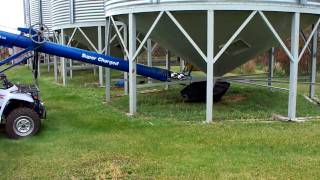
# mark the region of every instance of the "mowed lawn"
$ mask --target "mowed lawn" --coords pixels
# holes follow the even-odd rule
[[[0,132],[0,179],[152,179],[306,179],[318,179],[320,175],[320,120],[314,120],[302,123],[269,122],[273,112],[285,115],[287,111],[287,93],[275,91],[248,86],[232,85],[222,102],[214,105],[215,123],[209,124],[200,123],[205,117],[204,104],[198,103],[193,104],[183,103],[179,95],[179,91],[182,87],[176,86],[167,91],[162,91],[149,94],[139,94],[138,101],[138,115],[134,117],[127,117],[128,97],[115,97],[121,90],[113,90],[113,101],[107,104],[103,102],[104,93],[103,88],[84,87],[84,82],[93,78],[91,74],[76,73],[74,78],[66,88],[54,82],[51,74],[43,72],[40,79],[40,85],[42,97],[46,104],[49,117],[44,121],[41,131],[38,135],[31,138],[16,141],[7,139],[4,132]],[[320,116],[320,107],[310,104],[299,94],[298,103],[298,116]],[[9,72],[8,77],[15,82],[31,82],[31,72],[25,67],[19,67]]]

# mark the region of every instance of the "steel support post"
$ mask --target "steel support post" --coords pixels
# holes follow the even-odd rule
[[[111,100],[111,75],[110,68],[105,68],[105,86],[106,84],[105,94],[106,102],[110,102]],[[110,16],[106,22],[107,23],[105,27],[105,53],[106,55],[110,55],[110,44],[111,30],[110,32],[111,23]]]
[[[105,92],[106,102],[112,101],[111,100],[111,73],[110,68],[105,68],[105,76],[106,80],[105,78],[106,88]]]
[[[180,72],[182,72],[183,71],[185,67],[185,63],[184,60],[179,57],[178,58],[180,61]]]
[[[137,60],[133,59],[136,51],[136,19],[134,14],[130,12],[129,17],[129,111],[130,115],[132,115],[136,114],[137,97],[136,88],[136,61]]]
[[[58,57],[56,56],[54,56],[54,76],[55,82],[58,82],[58,62],[57,61]],[[57,43],[59,43],[58,41]]]
[[[71,80],[73,77],[73,60],[71,59],[69,59],[69,74]]]
[[[291,121],[296,119],[297,89],[298,68],[299,58],[299,50],[300,20],[300,13],[295,13],[293,14],[291,32],[291,53],[294,61],[290,61],[290,79],[289,92],[288,113],[288,117]]]
[[[128,75],[127,71],[126,73],[125,71],[123,75],[124,77],[124,94],[127,95],[129,94]],[[128,47],[128,30],[127,26],[124,26],[123,35],[124,45],[127,49]],[[127,60],[128,60],[128,59],[127,55],[124,55],[124,59]]]
[[[48,55],[48,61],[49,65],[48,68],[48,72],[51,72],[51,70],[52,66],[51,68],[52,62],[52,56],[50,55]]]
[[[206,123],[211,123],[213,119],[213,97],[214,79],[214,61],[213,63],[214,55],[214,11],[212,10],[208,10],[207,13],[207,81],[206,100]]]
[[[166,69],[170,71],[171,69],[171,52],[168,50],[166,50]],[[165,90],[168,90],[169,88],[169,86],[168,81],[165,86]]]
[[[38,71],[38,78],[40,78],[41,74],[41,56],[44,57],[43,55],[45,55],[43,53],[39,53],[38,62],[37,66],[38,65],[37,67]]]
[[[28,59],[27,62],[27,66],[30,70],[32,63],[31,59]],[[27,53],[28,56],[32,55],[29,53],[31,52]]]
[[[309,96],[310,98],[314,98],[315,96],[315,86],[317,74],[317,53],[318,45],[317,47],[318,37],[318,28],[316,32],[317,33],[314,33],[312,41],[312,54],[311,52],[312,59],[311,74]]]
[[[269,52],[269,57],[268,72],[268,86],[272,86],[272,82],[274,75],[274,62],[275,56],[274,58],[275,49],[274,47],[270,49]]]
[[[152,42],[151,39],[148,39],[147,42],[147,65],[150,67],[152,67],[152,48],[153,50],[152,46]],[[149,84],[152,83],[152,78],[148,78],[148,82]]]
[[[97,52],[101,54],[103,50],[102,45],[102,40],[103,42],[102,37],[102,27],[100,26],[98,26],[98,51],[100,52]],[[101,66],[99,66],[99,86],[102,87],[103,85],[103,67]]]
[[[54,77],[56,83],[58,80],[58,69],[57,56],[54,56]]]
[[[66,64],[65,60],[67,60],[63,57],[61,57],[61,73],[64,87],[66,84]],[[66,43],[64,35],[64,29],[61,29],[61,40],[60,40],[62,45],[66,45]]]
[[[49,74],[50,70],[50,55],[48,55],[50,54],[46,55],[47,67],[47,71]]]
[[[96,74],[97,68],[95,68],[97,67],[93,68],[93,73],[95,77],[97,73]]]

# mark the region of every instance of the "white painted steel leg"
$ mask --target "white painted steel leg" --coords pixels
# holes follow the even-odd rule
[[[70,67],[69,71],[70,79],[74,78],[73,77],[73,62],[70,58],[69,61],[69,65]]]
[[[106,101],[107,102],[111,101],[111,73],[110,68],[105,68],[105,79],[106,77],[105,81],[106,85],[106,89],[105,93]]]
[[[315,96],[315,86],[317,74],[317,53],[318,45],[317,47],[318,37],[318,28],[316,32],[313,36],[312,51],[312,61],[311,78],[310,89],[309,96],[310,98],[314,98]]]
[[[269,57],[268,72],[268,86],[272,86],[272,82],[274,74],[274,56],[275,48],[271,48],[269,51]]]
[[[28,69],[31,69],[32,65],[31,67],[32,63],[32,60],[30,59],[28,59],[27,62]],[[30,56],[31,54],[30,53],[32,52],[30,52],[26,55]]]
[[[147,42],[147,65],[150,67],[152,67],[152,43],[151,39],[148,39]],[[149,84],[152,83],[152,78],[148,78],[148,82]]]
[[[214,11],[210,10],[207,13],[207,60],[207,81],[206,100],[206,123],[211,123],[213,119],[213,98],[214,78],[214,61],[213,63],[214,55]]]
[[[38,58],[38,68],[37,66],[38,70],[38,78],[40,78],[41,74],[41,67],[40,69],[41,65],[41,57],[43,57],[43,55],[41,52]]]
[[[54,77],[56,83],[58,80],[58,69],[57,56],[54,56]]]
[[[51,71],[51,70],[52,66],[51,68],[52,62],[52,58],[53,56],[52,55],[48,55],[48,62],[49,64],[48,69],[50,73]]]
[[[182,72],[183,71],[185,67],[185,63],[184,60],[179,57],[178,58],[180,62],[180,72]]]
[[[106,102],[110,102],[111,100],[111,75],[110,68],[105,68],[105,81],[106,87],[105,92]],[[107,22],[106,20],[107,23],[105,27],[105,53],[106,55],[110,55],[110,42],[111,32],[110,30],[111,22],[109,17]]]
[[[100,26],[98,26],[98,53],[102,53],[103,49],[102,44],[103,39],[102,41],[102,27]],[[99,66],[99,86],[102,87],[103,85],[103,67]]]
[[[128,73],[126,72],[124,72],[124,94],[127,95],[129,94],[128,76]],[[128,47],[128,33],[127,33],[128,31],[127,26],[124,26],[123,36],[125,49],[129,48]],[[126,54],[124,58],[126,60],[128,60],[128,56]]]
[[[58,57],[56,56],[54,56],[54,68],[53,66],[54,70],[54,77],[56,84],[58,81],[58,64],[57,60],[58,62]],[[54,41],[54,42],[59,43],[56,32],[54,32],[54,38],[55,36]]]
[[[61,73],[64,87],[66,84],[66,65],[65,58],[63,57],[61,57]],[[61,33],[61,44],[64,45],[65,45],[66,41],[65,43],[64,31],[62,28]]]
[[[136,108],[137,102],[136,95],[137,97],[136,88],[136,62],[134,58],[133,60],[136,50],[136,22],[135,15],[131,13],[129,15],[129,111],[130,115],[132,115],[136,114]]]
[[[166,69],[170,71],[171,67],[171,63],[170,65],[171,61],[171,54],[169,50],[166,50]],[[169,86],[168,81],[165,86],[165,90],[168,90],[169,88]]]
[[[97,73],[97,71],[96,73],[97,69],[98,68],[93,68],[93,73],[95,77]]]
[[[46,55],[47,67],[47,71],[49,74],[50,70],[50,55]]]
[[[99,73],[99,86],[102,87],[103,85],[103,69],[100,65],[98,69]]]
[[[288,115],[289,119],[294,120],[296,119],[296,109],[297,89],[298,67],[299,59],[299,45],[300,25],[300,13],[294,13],[292,20],[292,24],[291,41],[291,52],[293,59],[294,60],[290,62],[290,77],[289,94],[288,113]]]

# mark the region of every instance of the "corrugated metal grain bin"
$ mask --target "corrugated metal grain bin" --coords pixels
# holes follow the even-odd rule
[[[141,33],[146,34],[160,11],[170,11],[175,18],[190,36],[198,46],[200,50],[206,54],[207,50],[207,10],[215,10],[214,19],[215,28],[214,51],[217,54],[225,44],[252,12],[258,11],[250,22],[245,28],[237,37],[217,62],[214,71],[217,76],[223,75],[274,46],[278,46],[278,43],[268,27],[259,14],[259,10],[264,12],[283,40],[290,38],[291,31],[292,13],[301,12],[301,26],[303,30],[317,21],[317,16],[320,12],[320,0],[314,0],[241,0],[243,1],[235,0],[106,0],[105,7],[105,12],[106,16],[114,16],[115,18],[128,24],[128,13],[135,13],[137,30]],[[161,19],[151,35],[151,38],[188,62],[194,65],[204,71],[206,71],[206,63],[200,54],[183,34],[176,24],[165,12]]]
[[[52,29],[51,9],[49,0],[24,0],[24,7],[25,25],[26,27],[30,27],[32,25],[40,23],[47,25],[50,30]]]

